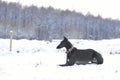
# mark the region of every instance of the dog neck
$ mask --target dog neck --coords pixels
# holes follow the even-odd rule
[[[67,53],[67,54],[71,52],[73,52],[71,51],[75,48],[73,46],[65,52]]]

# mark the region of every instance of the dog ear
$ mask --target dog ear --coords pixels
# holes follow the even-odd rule
[[[69,40],[64,36],[64,40],[67,41]]]

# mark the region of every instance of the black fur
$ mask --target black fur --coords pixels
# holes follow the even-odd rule
[[[102,54],[100,54],[94,50],[92,49],[90,49],[80,50],[72,46],[72,45],[65,36],[63,41],[61,41],[61,43],[57,46],[57,50],[58,49],[65,47],[67,51],[66,50],[67,55],[66,64],[60,65],[61,66],[70,66],[76,64],[89,64],[93,63],[98,64],[103,64],[103,59],[101,55]]]

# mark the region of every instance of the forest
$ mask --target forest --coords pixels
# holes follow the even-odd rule
[[[4,1],[0,0],[0,38],[4,38],[5,39],[9,38],[9,34],[12,29],[13,33],[13,38],[16,39],[30,39],[45,40],[60,39],[64,37],[62,36],[67,36],[68,38],[77,39],[90,39],[94,40],[107,39],[120,38],[120,22],[118,19],[114,19],[114,20],[110,18],[102,18],[99,14],[98,16],[94,16],[89,12],[85,15],[79,12],[67,10],[56,9],[52,7],[46,7],[48,8],[42,7],[37,7],[33,5],[31,6],[23,6],[19,3],[8,3]]]

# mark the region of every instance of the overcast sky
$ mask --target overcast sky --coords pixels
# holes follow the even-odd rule
[[[23,5],[27,5],[29,6],[33,4],[39,7],[43,6],[46,7],[53,6],[51,7],[62,9],[66,10],[64,9],[74,10],[78,12],[80,12],[84,14],[88,13],[89,12],[95,16],[99,15],[98,14],[102,16],[104,18],[108,18],[119,19],[120,21],[120,0],[4,0],[2,1],[14,2],[18,2],[22,4]]]

